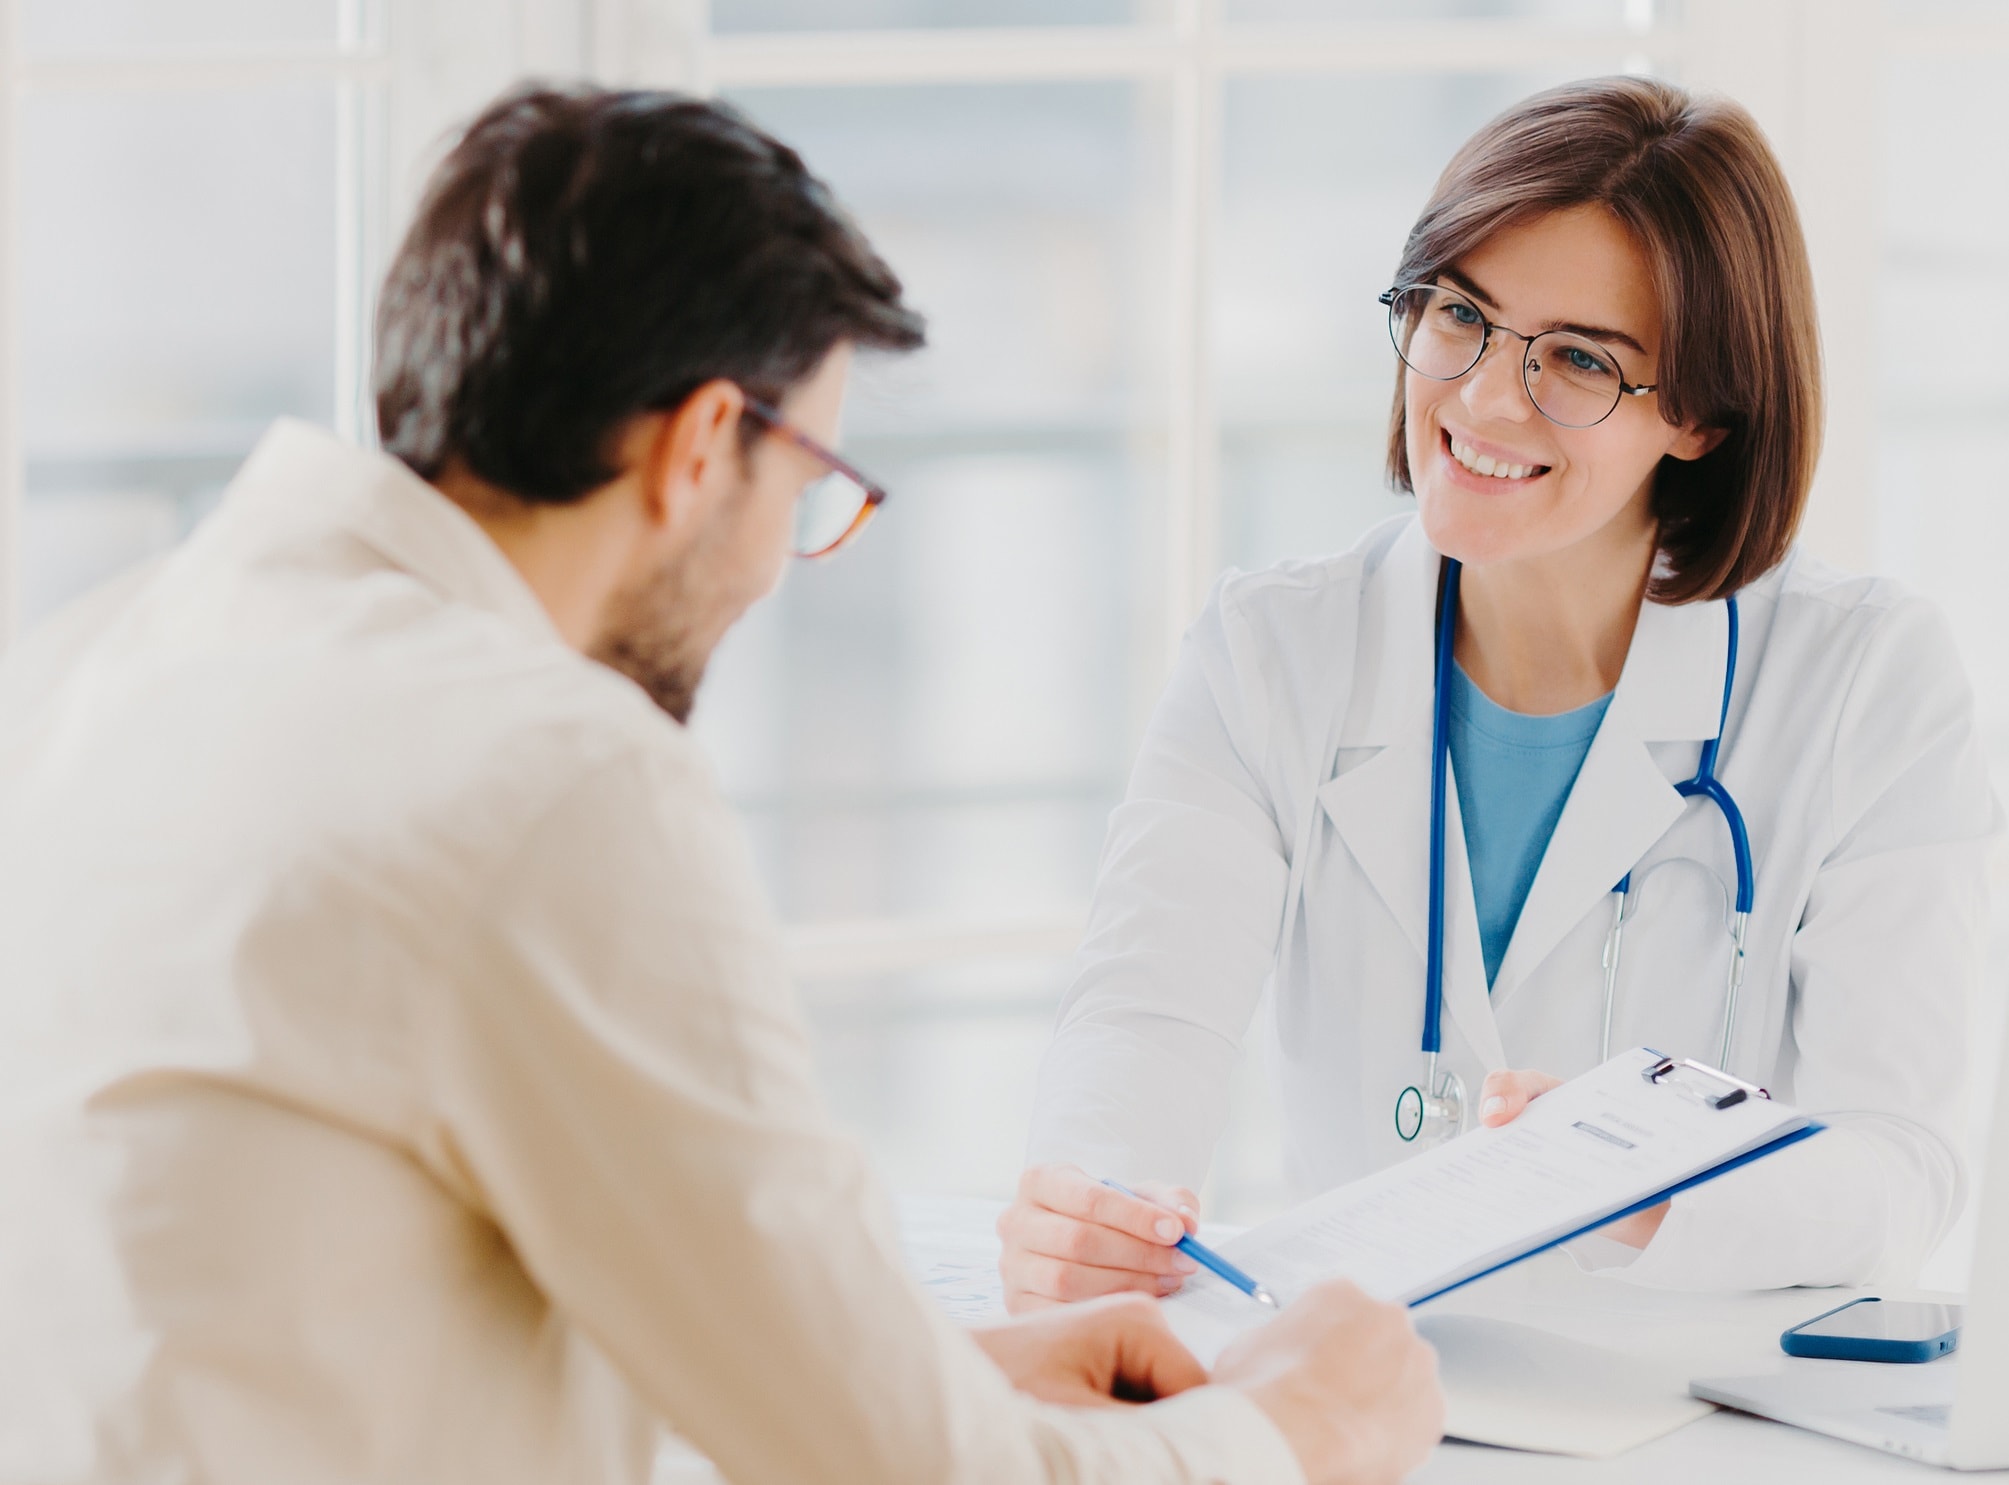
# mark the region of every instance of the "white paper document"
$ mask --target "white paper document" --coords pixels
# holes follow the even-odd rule
[[[1612,1458],[1669,1433],[1715,1410],[1688,1393],[1686,1372],[1510,1320],[1432,1311],[1419,1315],[1416,1328],[1438,1353],[1438,1374],[1447,1404],[1445,1435],[1450,1438],[1508,1448],[1597,1459]]]
[[[1325,1278],[1348,1277],[1378,1299],[1416,1303],[1548,1247],[1769,1147],[1786,1144],[1819,1128],[1791,1106],[1735,1092],[1736,1084],[1684,1063],[1656,1082],[1645,1076],[1665,1059],[1643,1047],[1621,1055],[1535,1100],[1514,1122],[1500,1129],[1480,1129],[1317,1198],[1223,1246],[1222,1253],[1285,1303]],[[1266,1321],[1273,1312],[1204,1272],[1164,1306],[1173,1329],[1207,1365],[1233,1337]]]

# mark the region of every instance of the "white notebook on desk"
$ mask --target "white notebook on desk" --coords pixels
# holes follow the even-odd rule
[[[1222,1253],[1286,1304],[1303,1289],[1326,1278],[1348,1277],[1378,1299],[1417,1304],[1800,1140],[1821,1128],[1802,1113],[1710,1068],[1640,1048],[1620,1055],[1534,1101],[1510,1126],[1478,1130],[1351,1184],[1335,1189],[1223,1245]],[[1274,1312],[1204,1272],[1164,1306],[1167,1318],[1187,1346],[1208,1365],[1234,1337],[1265,1322]]]

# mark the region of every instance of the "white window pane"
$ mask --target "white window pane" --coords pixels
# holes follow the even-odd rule
[[[977,963],[873,980],[816,984],[806,997],[822,1086],[834,1117],[864,1138],[882,1175],[899,1191],[1008,1198],[1022,1168],[1038,1064],[1051,1035],[1055,987],[1065,982],[1065,961],[1039,960],[1003,964]]]
[[[833,1116],[866,1143],[880,1172],[899,1193],[1010,1199],[1022,1170],[1040,1058],[1051,1040],[1055,1000],[1070,971],[1066,957],[980,961],[898,975],[813,980],[802,994],[817,1059],[818,1080]],[[1208,1220],[1247,1225],[1275,1216],[1295,1200],[1285,1160],[1285,1126],[1274,1099],[1264,1049],[1254,1046],[1231,1081],[1231,1112],[1201,1199]]]
[[[1390,22],[1453,19],[1511,19],[1591,26],[1617,26],[1644,15],[1665,21],[1671,6],[1665,0],[1644,9],[1625,0],[1221,0],[1223,17],[1231,22],[1272,23],[1353,22]]]
[[[901,28],[932,28],[1109,24],[1162,19],[1169,0],[711,0],[711,28],[718,33]]]
[[[1135,722],[1158,685],[1156,666],[1138,655],[1154,642],[1161,536],[1152,502],[1162,487],[1165,242],[1161,110],[1129,84],[760,92],[738,100],[803,154],[854,210],[931,319],[932,348],[913,359],[865,367],[848,413],[847,449],[893,492],[886,510],[852,549],[792,570],[783,588],[728,641],[698,702],[697,723],[752,822],[774,893],[790,918],[896,914],[1010,916],[1078,905],[1088,892],[1108,809],[1122,789]]]
[[[206,507],[269,419],[284,412],[328,422],[334,398],[334,100],[327,85],[254,92],[31,96],[23,105],[20,235],[21,405],[30,508],[25,530],[24,610],[30,622],[108,566],[116,566],[180,532]],[[72,500],[99,502],[87,512],[43,508]]]
[[[1998,132],[1999,63],[1979,58],[1892,62],[1885,72],[1883,187],[1884,265],[1877,340],[1884,427],[1878,477],[1878,563],[1943,604],[1961,644],[1999,776],[2009,779],[2009,645],[2009,591],[2000,580],[2000,554],[2009,544],[2009,468],[2002,460],[2003,431],[2009,428],[2009,310],[1998,287],[2009,275],[2009,196],[1979,185],[1972,151],[1946,148],[1946,140],[1986,139]]]
[[[334,44],[340,0],[22,0],[21,39],[29,54],[128,53],[166,49],[176,50],[267,45]]]
[[[1331,78],[1259,78],[1231,81],[1225,95],[1223,198],[1213,304],[1216,386],[1222,415],[1223,551],[1227,561],[1245,568],[1342,548],[1377,520],[1410,506],[1385,488],[1383,468],[1396,362],[1377,297],[1388,286],[1407,233],[1446,162],[1471,132],[1507,106],[1570,75],[1558,74],[1412,75]]]

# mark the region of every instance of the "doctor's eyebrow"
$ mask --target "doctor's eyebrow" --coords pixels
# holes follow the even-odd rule
[[[1630,334],[1621,330],[1572,322],[1551,321],[1541,326],[1542,332],[1561,330],[1596,341],[1613,343],[1626,347],[1644,357],[1648,354],[1642,344]],[[1490,310],[1497,311],[1500,306],[1477,282],[1456,268],[1447,267],[1439,272],[1438,279],[1445,280]]]

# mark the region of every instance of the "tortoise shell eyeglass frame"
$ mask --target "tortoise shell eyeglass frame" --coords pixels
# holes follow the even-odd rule
[[[773,434],[809,453],[849,487],[848,492],[855,498],[857,508],[835,537],[805,543],[799,536],[793,550],[796,556],[812,559],[830,555],[854,540],[888,498],[887,490],[815,438],[790,423],[776,407],[748,395],[743,414]],[[818,487],[812,483],[804,496]]]

